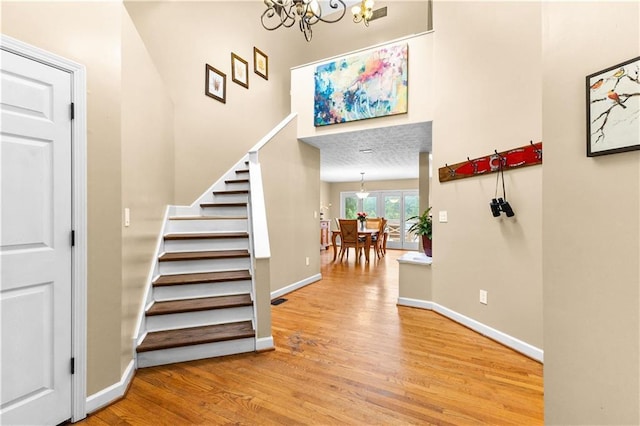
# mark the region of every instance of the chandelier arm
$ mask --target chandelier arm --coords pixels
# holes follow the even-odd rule
[[[271,0],[275,3],[266,9],[261,16],[261,22],[263,27],[268,30],[271,31],[275,30],[283,26],[289,28],[295,24],[295,13],[291,13],[292,5],[288,5],[288,11],[286,6],[281,6],[278,2],[278,0]],[[275,25],[267,25],[271,22],[275,22]],[[277,21],[271,18],[278,17],[279,21]]]
[[[311,24],[304,19],[299,20],[299,25],[300,29],[303,33],[306,41],[310,42],[312,38],[312,33]]]
[[[329,5],[332,9],[337,9],[341,7],[341,12],[339,16],[337,18],[333,19],[326,19],[321,16],[316,16],[318,20],[327,23],[334,23],[339,21],[343,18],[346,13],[346,5],[344,1],[342,0],[330,0]]]

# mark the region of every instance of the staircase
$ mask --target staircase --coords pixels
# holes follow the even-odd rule
[[[249,191],[250,187],[248,162],[244,159],[233,168],[192,206],[169,207],[148,292],[144,316],[140,320],[136,351],[138,368],[252,351],[256,349],[254,290],[252,270]]]

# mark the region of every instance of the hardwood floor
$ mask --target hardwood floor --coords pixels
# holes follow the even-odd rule
[[[276,351],[231,356],[138,370],[125,399],[91,415],[79,425],[106,425],[257,424],[261,425],[320,424],[428,424],[451,425],[483,424],[500,425],[530,425],[543,423],[543,396],[542,365],[431,311],[396,306],[398,294],[398,265],[395,259],[404,252],[389,250],[383,259],[355,264],[352,252],[349,261],[332,263],[330,250],[322,253],[322,280],[285,296],[286,302],[271,308]]]

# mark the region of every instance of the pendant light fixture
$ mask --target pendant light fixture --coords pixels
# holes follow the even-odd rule
[[[262,26],[266,29],[271,31],[283,27],[288,28],[297,23],[307,42],[311,41],[312,35],[312,26],[319,22],[334,23],[342,19],[346,12],[346,5],[344,0],[329,0],[328,5],[330,10],[326,14],[322,11],[318,0],[264,0],[266,8],[261,17]]]
[[[361,172],[361,184],[360,191],[355,195],[360,199],[364,199],[368,197],[369,196],[369,192],[366,192],[364,188],[364,172]]]

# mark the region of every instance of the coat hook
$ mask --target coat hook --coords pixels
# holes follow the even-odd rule
[[[473,170],[473,174],[477,174],[478,172],[478,163],[473,161],[467,156],[467,160],[472,164]]]
[[[536,145],[531,141],[530,140],[531,145],[534,149],[535,155],[536,153],[537,160],[541,161],[542,159],[542,147],[538,148],[536,148]]]
[[[450,176],[453,177],[456,175],[456,171],[451,168],[447,163],[445,163],[445,167],[449,170]]]

